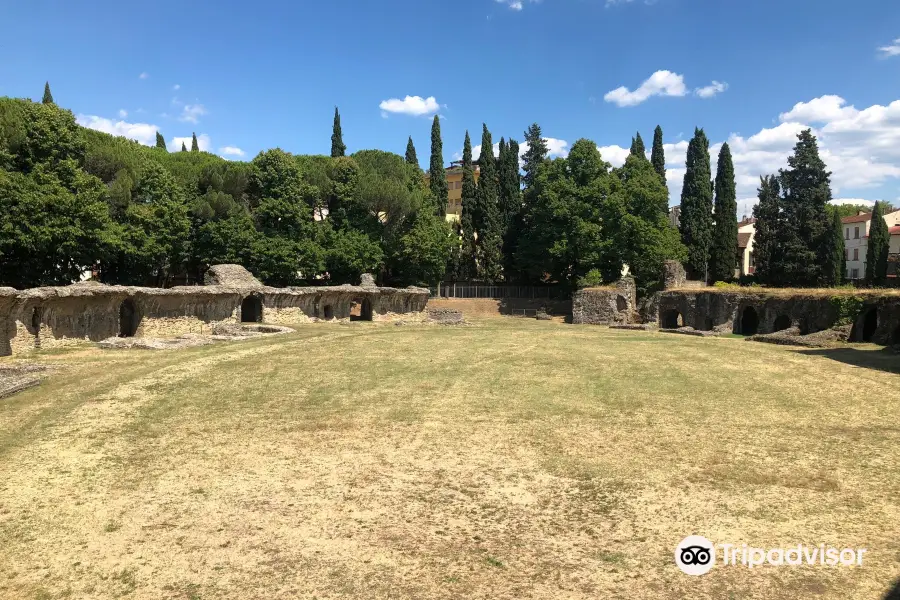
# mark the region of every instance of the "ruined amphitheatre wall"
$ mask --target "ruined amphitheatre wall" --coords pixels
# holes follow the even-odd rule
[[[349,320],[354,302],[359,306],[365,318],[373,320],[392,320],[396,315],[408,320],[423,316],[429,292],[422,288],[378,288],[367,278],[368,285],[356,286],[275,288],[264,286],[243,268],[235,265],[218,265],[211,267],[206,286],[163,289],[81,283],[63,287],[51,287],[20,290],[0,287],[0,356],[20,354],[38,348],[53,348],[124,335],[139,337],[168,337],[188,333],[209,333],[215,324],[239,322],[246,316],[249,320],[280,324],[300,323],[316,320]],[[241,314],[245,308],[250,314]]]

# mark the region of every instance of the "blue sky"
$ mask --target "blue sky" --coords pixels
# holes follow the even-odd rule
[[[619,164],[634,132],[640,130],[648,147],[656,123],[664,128],[672,203],[677,203],[687,141],[696,125],[704,127],[717,150],[723,140],[734,146],[741,210],[748,208],[760,174],[782,167],[798,129],[811,125],[820,136],[838,198],[900,200],[900,3],[895,0],[740,0],[504,0],[280,1],[264,3],[124,2],[95,1],[89,4],[33,0],[5,4],[0,30],[4,59],[0,65],[0,94],[39,99],[45,79],[50,81],[57,103],[71,109],[83,124],[151,143],[157,127],[174,148],[195,130],[208,151],[246,159],[275,145],[296,153],[328,153],[333,106],[340,106],[347,150],[378,148],[402,153],[411,134],[424,166],[428,161],[430,116],[441,114],[446,163],[460,150],[466,128],[478,145],[483,121],[495,136],[521,138],[527,124],[537,121],[559,155],[581,136],[595,140],[607,160]]]

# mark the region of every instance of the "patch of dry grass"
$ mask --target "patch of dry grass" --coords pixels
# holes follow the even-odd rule
[[[288,336],[163,353],[94,350],[40,355],[38,361],[67,366],[44,384],[0,403],[0,595],[9,598],[607,598],[875,598],[900,570],[900,422],[900,376],[885,369],[884,353],[860,348],[852,361],[766,344],[614,330],[508,318],[484,320],[467,329],[361,323],[304,325]],[[718,568],[698,579],[682,575],[671,560],[676,543],[692,532],[720,542],[767,546],[821,544],[869,548],[864,568]]]

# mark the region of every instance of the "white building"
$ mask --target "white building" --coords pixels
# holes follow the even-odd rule
[[[867,242],[871,225],[871,213],[860,212],[856,215],[842,218],[842,224],[844,231],[844,237],[846,261],[846,277],[852,280],[865,278]],[[884,218],[890,230],[900,227],[900,209],[886,214]],[[891,248],[890,253],[900,253],[900,228],[897,235],[891,234]]]

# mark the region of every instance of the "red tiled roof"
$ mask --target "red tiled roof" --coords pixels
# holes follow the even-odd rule
[[[738,233],[738,248],[747,248],[753,233],[747,232],[745,233]]]
[[[842,218],[841,221],[844,224],[853,223],[857,223],[869,221],[872,213],[863,213],[865,214],[851,216]]]
[[[745,219],[744,219],[738,223],[738,227],[746,226],[747,225],[756,223],[757,219],[755,218],[747,218]]]

